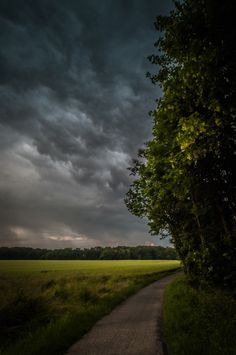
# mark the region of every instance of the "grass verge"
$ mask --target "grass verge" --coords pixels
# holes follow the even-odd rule
[[[232,355],[236,354],[236,301],[230,295],[218,290],[198,290],[190,287],[185,276],[180,276],[173,281],[167,288],[165,292],[164,307],[164,328],[165,338],[170,355]]]
[[[11,355],[55,355],[64,354],[68,347],[90,329],[92,325],[130,295],[133,294],[146,285],[160,278],[173,272],[179,265],[176,261],[167,263],[146,266],[150,263],[141,262],[129,263],[90,263],[83,268],[81,263],[76,264],[77,269],[63,271],[63,262],[59,263],[60,270],[49,269],[47,261],[43,265],[43,270],[22,272],[3,272],[0,276],[0,280],[3,292],[0,296],[0,355]],[[65,263],[65,268],[71,264]],[[45,268],[47,265],[47,273]]]

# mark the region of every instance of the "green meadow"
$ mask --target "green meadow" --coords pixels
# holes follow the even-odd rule
[[[32,261],[1,261],[0,262],[0,280],[1,284],[0,301],[0,346],[0,355],[20,354],[24,355],[55,354],[63,354],[69,346],[90,329],[97,320],[109,312],[118,304],[144,286],[172,272],[180,267],[179,261],[161,260],[141,260],[83,261],[79,260],[75,261],[42,261],[38,260]]]

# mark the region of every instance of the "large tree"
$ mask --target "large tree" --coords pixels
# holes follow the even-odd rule
[[[126,197],[126,203],[130,211],[138,216],[144,216],[148,218],[151,232],[155,234],[170,232],[177,250],[183,262],[185,270],[193,278],[227,286],[235,286],[236,280],[236,50],[235,1],[200,0],[187,0],[180,3],[175,1],[175,9],[167,16],[157,17],[155,24],[159,37],[156,43],[157,53],[149,57],[150,61],[157,66],[157,74],[148,74],[154,84],[159,83],[164,94],[157,102],[157,107],[153,114],[153,138],[139,154],[139,158],[135,160],[131,172],[136,177]]]

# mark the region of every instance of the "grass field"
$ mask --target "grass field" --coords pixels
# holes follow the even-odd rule
[[[63,354],[68,347],[81,336],[100,318],[109,312],[120,302],[146,285],[162,277],[180,266],[178,261],[137,260],[103,261],[0,261],[0,281],[1,285],[0,300],[0,355],[20,355]]]
[[[186,277],[180,277],[168,286],[165,292],[164,307],[164,315],[165,335],[166,341],[169,346],[169,355],[232,355],[236,354],[236,300],[231,295],[219,290],[201,290],[193,289],[188,283]]]

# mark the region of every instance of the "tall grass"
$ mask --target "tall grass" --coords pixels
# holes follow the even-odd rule
[[[236,355],[236,301],[231,295],[219,290],[198,290],[191,287],[185,277],[180,277],[168,286],[165,292],[164,307],[164,313],[165,339],[169,347],[169,355]]]
[[[2,263],[2,270],[0,274],[0,280],[2,287],[0,295],[0,341],[1,347],[0,354],[9,355],[32,355],[63,354],[69,346],[86,332],[101,317],[111,311],[114,306],[144,286],[162,277],[178,267],[179,263],[175,261],[169,262],[122,261],[113,263],[109,261],[97,262],[70,262],[66,261],[44,262],[9,262]]]

